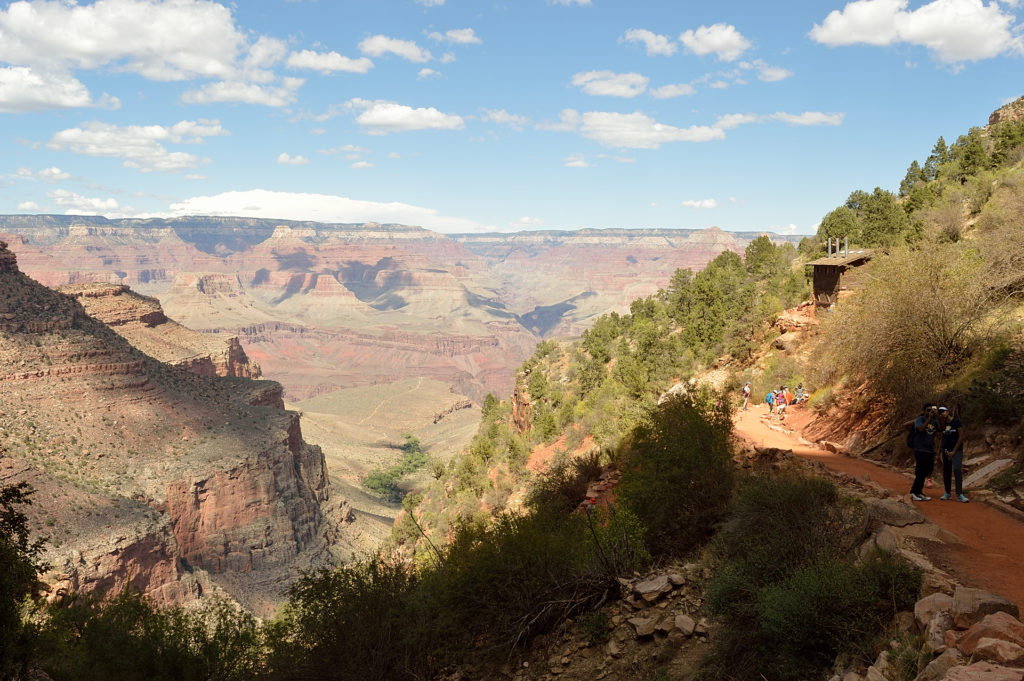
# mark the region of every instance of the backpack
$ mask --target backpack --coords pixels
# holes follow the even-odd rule
[[[772,392],[768,392],[765,398],[765,402],[770,405],[774,405],[774,395]]]

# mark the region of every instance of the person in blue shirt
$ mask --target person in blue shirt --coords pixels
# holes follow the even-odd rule
[[[941,442],[940,446],[945,492],[942,496],[941,500],[949,500],[954,498],[951,494],[951,481],[955,479],[956,500],[966,503],[970,500],[963,494],[963,480],[962,467],[964,452],[965,431],[963,422],[953,411],[941,406],[938,411],[941,434]]]
[[[915,501],[928,501],[932,498],[923,494],[923,490],[926,479],[930,476],[934,468],[936,456],[936,435],[939,431],[938,410],[936,405],[929,403],[924,405],[921,415],[915,419],[912,427],[914,430],[913,447],[915,458],[915,476],[911,491],[911,498]]]

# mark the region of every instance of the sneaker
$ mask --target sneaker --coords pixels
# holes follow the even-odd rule
[[[931,500],[931,497],[925,496],[927,495],[911,493],[911,496],[914,501],[918,501],[920,502],[927,501]]]
[[[945,492],[940,498],[940,500],[950,500],[952,499],[952,495],[948,492]]]
[[[959,494],[957,498],[960,502],[964,503],[968,503],[970,499],[963,494]]]

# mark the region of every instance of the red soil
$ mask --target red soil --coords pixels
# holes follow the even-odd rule
[[[980,587],[1001,595],[1015,602],[1024,612],[1024,574],[1019,561],[1024,552],[1024,524],[990,505],[974,502],[965,504],[937,499],[941,492],[941,473],[934,478],[938,487],[925,488],[926,493],[933,497],[932,501],[912,504],[929,520],[959,538],[962,543],[933,546],[924,550],[934,564],[949,573],[966,586]],[[799,430],[810,418],[804,407],[792,407],[785,426],[795,430],[791,434],[771,429],[766,419],[767,405],[759,404],[746,411],[736,411],[735,430],[737,435],[758,446],[792,449],[795,454],[806,459],[819,462],[831,469],[859,477],[866,476],[886,488],[901,494],[908,494],[912,481],[912,471],[901,473],[884,468],[866,460],[833,453],[800,443]]]

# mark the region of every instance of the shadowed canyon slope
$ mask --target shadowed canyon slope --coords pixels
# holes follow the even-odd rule
[[[78,299],[50,290],[19,272],[15,255],[0,244],[0,482],[29,481],[37,490],[30,512],[41,532],[51,537],[47,559],[55,568],[47,577],[49,587],[81,590],[123,588],[128,582],[162,602],[183,602],[219,589],[260,612],[272,605],[299,568],[321,565],[345,547],[340,534],[351,513],[341,500],[333,499],[322,450],[303,441],[297,412],[283,411],[280,384],[243,378],[199,375],[219,372],[214,357],[225,357],[222,373],[254,372],[244,353],[206,354],[188,348],[186,331],[166,320],[155,301],[134,297],[138,307],[120,305],[99,311],[129,330],[156,322],[164,326],[164,350],[174,345],[182,366],[165,365],[140,351],[106,325],[88,315]],[[79,292],[91,306],[105,307],[104,295],[129,298],[119,287],[84,287]]]
[[[530,354],[539,337],[580,333],[597,314],[626,309],[633,299],[653,293],[680,267],[699,269],[723,250],[741,251],[756,233],[736,234],[715,230],[584,230],[573,232],[443,235],[415,227],[376,224],[344,225],[234,218],[182,218],[166,220],[109,220],[94,217],[0,216],[0,229],[27,274],[50,286],[87,282],[129,284],[135,291],[158,297],[168,315],[192,329],[236,334],[248,354],[273,378],[283,383],[290,398],[297,401],[342,388],[393,382],[408,377],[431,377],[478,401],[487,391],[505,395],[511,388],[513,368]]]

